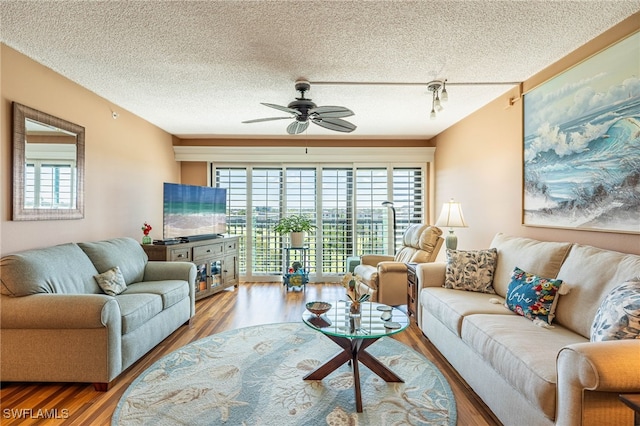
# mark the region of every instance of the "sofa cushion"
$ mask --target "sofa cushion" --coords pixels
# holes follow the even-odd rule
[[[616,287],[605,297],[598,310],[591,328],[590,341],[596,341],[630,339],[640,339],[640,280],[623,283]]]
[[[117,238],[113,239],[95,242],[84,242],[78,244],[94,264],[100,274],[116,266],[119,267],[125,279],[126,285],[143,280],[144,270],[148,257],[138,242],[131,238]]]
[[[480,314],[465,317],[461,331],[462,340],[481,357],[523,396],[550,419],[555,418],[557,376],[556,371],[556,356],[562,348],[570,344],[586,342],[585,338],[571,331],[557,325],[552,329],[542,328],[519,316],[491,315]]]
[[[161,296],[163,309],[166,309],[170,307],[184,299],[189,297],[189,286],[185,281],[177,280],[163,280],[161,281],[153,281],[134,283],[128,286],[127,294],[137,294],[144,293],[155,294]]]
[[[75,243],[69,243],[46,248],[29,250],[5,256],[0,260],[1,282],[0,291],[3,295],[14,296],[23,296],[41,293],[79,294],[97,294],[102,293],[94,278],[98,272],[93,264],[80,248]]]
[[[556,278],[559,270],[571,247],[571,243],[544,242],[522,237],[513,237],[498,233],[494,238],[490,247],[498,249],[498,258],[493,283],[496,293],[504,297],[506,295],[512,271],[517,266],[526,271],[543,277]]]
[[[123,292],[127,289],[127,287],[119,267],[116,266],[101,274],[95,276],[96,281],[105,294],[109,295],[114,296]]]
[[[162,299],[160,295],[147,293],[133,294],[129,294],[128,292],[115,296],[120,308],[122,320],[122,335],[132,332],[147,322],[156,315],[162,311]]]
[[[562,280],[544,278],[524,271],[517,267],[513,271],[511,281],[508,288],[505,300],[505,306],[514,312],[531,320],[539,319],[550,325],[555,315],[555,310],[560,289],[562,285]]]
[[[503,300],[498,300],[500,303],[492,303],[492,299],[496,299],[495,295],[483,293],[459,291],[437,287],[424,287],[420,294],[420,304],[428,311],[442,322],[447,328],[458,336],[460,336],[463,320],[465,316],[479,313],[494,314],[500,314],[508,316],[514,316],[516,315],[503,306]]]
[[[626,254],[594,247],[575,244],[556,277],[560,279],[571,288],[570,293],[560,298],[557,306],[555,322],[577,332],[588,339],[591,331],[591,326],[601,302],[612,289],[622,283],[640,276],[640,256],[636,255]]]
[[[497,251],[494,247],[493,249],[464,251],[447,249],[446,253],[447,261],[444,286],[445,288],[471,291],[494,294],[495,292],[492,284],[497,257]]]

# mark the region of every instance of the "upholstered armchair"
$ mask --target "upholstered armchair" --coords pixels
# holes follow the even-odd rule
[[[362,294],[367,292],[371,294],[371,300],[377,302],[393,306],[407,304],[407,270],[406,263],[421,263],[434,262],[443,243],[442,230],[434,226],[416,224],[410,226],[404,233],[401,247],[394,256],[388,255],[362,255],[360,264],[355,267],[354,273],[361,277],[360,289]]]

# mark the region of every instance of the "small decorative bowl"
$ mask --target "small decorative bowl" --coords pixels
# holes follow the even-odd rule
[[[327,312],[332,306],[330,303],[318,301],[313,301],[315,302],[310,302],[306,304],[306,307],[308,311],[313,313],[318,316],[319,316]]]

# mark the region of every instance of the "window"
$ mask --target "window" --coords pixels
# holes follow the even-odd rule
[[[282,246],[288,243],[288,236],[281,237],[272,230],[275,224],[284,214],[303,214],[312,218],[318,227],[315,233],[307,236],[306,243],[310,246],[311,280],[324,281],[343,273],[347,256],[369,253],[386,254],[394,251],[393,222],[392,211],[381,203],[387,200],[393,201],[396,212],[396,243],[400,242],[403,230],[410,224],[424,222],[424,167],[331,167],[327,166],[303,167],[211,166],[215,186],[227,188],[228,230],[229,234],[241,234],[245,237],[241,245],[240,268],[247,281],[277,280],[281,274]]]
[[[62,162],[42,161],[28,161],[25,167],[25,207],[30,208],[53,209],[71,209],[76,207],[76,186],[75,169],[72,163],[61,161]]]

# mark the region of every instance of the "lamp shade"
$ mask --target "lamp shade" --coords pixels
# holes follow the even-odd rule
[[[453,228],[454,227],[467,227],[463,214],[460,202],[455,202],[452,198],[449,202],[444,203],[441,213],[435,225],[436,226]]]

